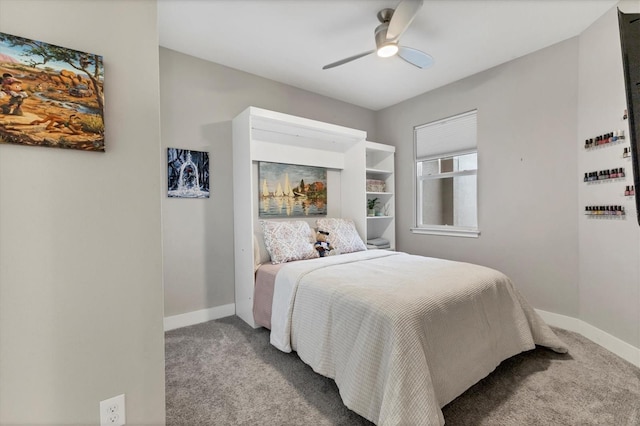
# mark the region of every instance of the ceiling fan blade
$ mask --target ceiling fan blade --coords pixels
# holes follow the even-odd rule
[[[400,46],[399,50],[397,55],[404,60],[409,63],[417,67],[422,69],[430,67],[434,64],[434,60],[432,56],[423,52],[419,50],[407,47]]]
[[[387,40],[397,40],[404,33],[415,17],[423,4],[423,0],[403,0],[396,8],[389,23],[389,26],[387,30]]]
[[[342,65],[349,62],[360,58],[368,55],[374,52],[375,52],[375,50],[371,50],[371,51],[366,52],[355,55],[352,56],[333,63],[323,66],[322,70],[328,69]]]

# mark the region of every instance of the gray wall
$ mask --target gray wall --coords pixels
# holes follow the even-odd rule
[[[0,424],[99,424],[99,401],[125,392],[128,424],[164,424],[163,308],[159,160],[160,156],[158,56],[155,1],[0,0],[0,31],[71,48],[103,55],[106,75],[105,94],[106,153],[7,145],[0,145]]]
[[[580,318],[640,349],[640,228],[636,219],[636,211],[633,198],[623,196],[624,186],[633,184],[631,159],[622,159],[623,149],[628,143],[587,151],[583,150],[584,140],[617,129],[624,129],[628,136],[628,121],[622,118],[626,103],[618,26],[617,12],[614,8],[580,35],[579,118],[577,149],[579,162],[578,172],[580,209],[584,210],[584,205],[623,205],[629,216],[624,220],[595,220],[579,215],[579,230]],[[624,167],[628,175],[624,181],[607,182],[600,184],[585,184],[581,182],[585,172],[614,168]],[[640,1],[620,3],[620,9],[628,13],[640,11]]]
[[[164,261],[165,317],[234,303],[232,157],[231,120],[250,105],[363,130],[374,140],[374,113],[368,110],[203,60],[167,49],[160,48],[161,96],[163,195],[162,202]],[[211,177],[209,199],[179,199],[166,197],[166,147],[194,149],[209,152]]]
[[[508,274],[531,304],[537,308],[574,317],[578,315],[578,242],[576,174],[578,39],[574,38],[380,111],[375,115],[380,142],[396,144],[396,173],[397,245],[400,250],[418,254],[472,262],[496,268]],[[414,224],[413,126],[478,108],[478,138],[479,160],[478,183],[478,217],[481,234],[478,239],[412,234],[409,230]]]

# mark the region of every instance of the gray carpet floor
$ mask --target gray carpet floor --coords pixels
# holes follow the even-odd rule
[[[269,344],[269,331],[264,329],[254,330],[236,316],[165,332],[166,378],[166,425],[373,425],[343,405],[334,382],[315,373],[293,353],[282,353]],[[569,347],[569,354],[560,355],[542,347],[517,355],[501,363],[495,371],[443,408],[446,425],[593,425],[640,426],[640,369],[604,349],[578,334],[559,329],[553,329]]]

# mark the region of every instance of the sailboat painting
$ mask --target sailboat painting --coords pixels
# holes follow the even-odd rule
[[[315,216],[325,216],[327,212],[327,168],[266,162],[258,162],[259,190],[259,217],[267,218]]]

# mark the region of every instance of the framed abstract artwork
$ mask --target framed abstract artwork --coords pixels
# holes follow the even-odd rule
[[[209,182],[210,178],[209,169],[209,156],[207,152],[187,150],[187,149],[168,148],[168,197],[177,198],[209,198]]]
[[[266,218],[316,216],[323,216],[327,214],[327,168],[266,162],[258,162],[259,186],[259,217]]]
[[[0,32],[0,143],[53,147],[104,152],[105,148],[104,131],[104,81],[103,58],[99,55],[75,50]]]

